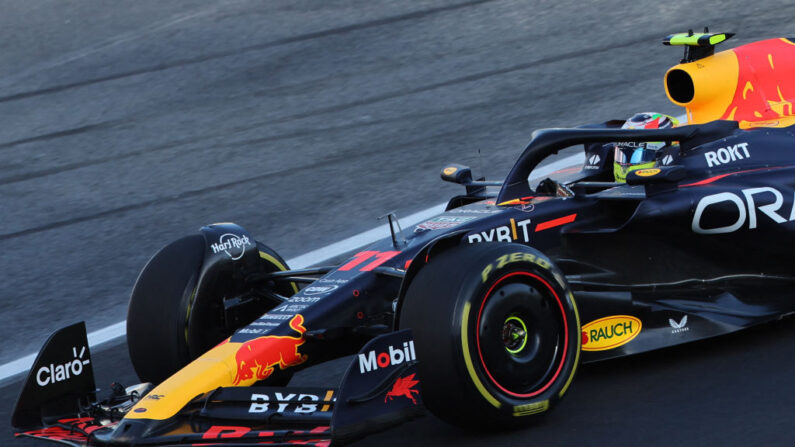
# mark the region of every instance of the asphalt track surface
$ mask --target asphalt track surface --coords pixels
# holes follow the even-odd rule
[[[348,1],[127,2],[57,1],[20,2],[0,0],[0,251],[0,341],[0,365],[35,351],[53,329],[84,319],[90,332],[124,319],[130,289],[140,268],[158,248],[208,222],[235,221],[288,258],[374,227],[377,217],[391,210],[403,216],[442,202],[460,189],[439,181],[438,170],[449,160],[464,163],[493,179],[505,174],[535,128],[578,125],[652,110],[680,114],[662,92],[662,73],[681,57],[681,50],[660,46],[663,35],[703,26],[740,33],[729,45],[767,37],[795,35],[795,6],[779,2],[712,1],[689,5],[682,2]],[[531,428],[507,433],[474,434],[450,427],[430,416],[361,441],[358,445],[455,444],[522,445],[532,442],[556,445],[793,445],[795,404],[795,323],[789,320],[719,339],[582,368],[568,396],[555,411]],[[94,362],[100,388],[115,380],[135,383],[123,339],[95,349]],[[18,377],[0,387],[0,445],[37,445],[10,438],[9,416],[20,383]],[[294,384],[339,381],[345,361],[302,371]]]

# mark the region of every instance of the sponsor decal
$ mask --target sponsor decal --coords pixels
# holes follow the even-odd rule
[[[452,216],[438,216],[427,221],[421,223],[416,226],[414,231],[416,232],[430,230],[436,230],[453,228],[466,222],[476,219],[476,217]]]
[[[260,334],[264,332],[264,330],[263,329],[249,328],[244,328],[237,331],[238,334]]]
[[[534,254],[519,252],[503,255],[497,258],[495,263],[491,263],[486,266],[481,273],[483,284],[487,281],[489,276],[494,269],[498,269],[510,263],[522,261],[531,262],[545,269],[550,269],[551,263],[547,259],[533,255]]]
[[[687,315],[684,315],[681,320],[677,322],[676,320],[672,319],[668,320],[669,324],[672,329],[672,333],[674,334],[689,331],[689,328],[687,327],[688,317]]]
[[[615,315],[598,319],[587,324],[582,327],[582,351],[599,351],[613,349],[623,345],[631,341],[641,332],[642,326],[641,320],[633,316],[621,315]]]
[[[259,318],[261,319],[259,320],[286,320],[290,319],[293,315],[287,314],[280,314],[268,313]]]
[[[598,154],[595,154],[588,157],[586,167],[585,165],[584,169],[598,169],[598,166],[601,160],[601,159]]]
[[[407,361],[415,361],[416,357],[413,340],[403,343],[402,348],[395,349],[391,344],[386,351],[377,354],[374,350],[367,353],[362,353],[358,354],[360,373],[363,374],[380,369],[385,368],[403,363]]]
[[[303,326],[304,318],[301,314],[297,314],[290,321],[289,325],[299,336],[265,336],[256,338],[243,343],[235,355],[236,373],[233,384],[237,385],[256,377],[256,381],[264,380],[272,374],[276,366],[283,369],[304,363],[308,357],[298,352],[298,348],[306,342],[303,336],[307,329]]]
[[[635,175],[642,177],[647,177],[654,176],[660,173],[662,171],[661,170],[657,168],[652,168],[654,169],[642,169],[635,171]]]
[[[483,214],[495,214],[501,211],[500,209],[496,209],[486,208],[487,209],[479,208],[458,208],[450,210],[444,212],[450,214]]]
[[[729,146],[704,153],[704,154],[708,167],[721,166],[719,165],[730,163],[739,160],[750,158],[750,153],[748,149],[748,143],[740,143],[735,145]]]
[[[166,396],[165,395],[155,394],[149,394],[144,398],[146,399],[155,400],[159,400]]]
[[[330,401],[336,400],[333,396],[335,390],[328,390],[324,396],[308,393],[290,393],[274,392],[272,396],[268,394],[260,393],[252,393],[250,398],[251,402],[248,413],[265,413],[270,411],[274,411],[278,413],[290,412],[301,413],[328,412],[332,407],[326,403]]]
[[[349,280],[347,279],[324,278],[321,278],[316,281],[316,283],[329,283],[339,285],[343,285],[349,282]]]
[[[666,166],[670,165],[673,161],[673,156],[669,154],[667,155],[665,155],[661,160],[661,164],[665,166]]]
[[[253,245],[250,239],[246,235],[241,236],[231,233],[225,233],[219,237],[219,242],[211,244],[211,248],[214,254],[225,252],[231,259],[236,260],[240,259],[244,255],[246,247]]]
[[[514,207],[514,209],[516,209],[520,211],[528,213],[534,211],[535,205],[532,203],[529,203],[525,204],[521,204]]]
[[[52,364],[43,366],[39,368],[36,374],[36,381],[39,386],[44,387],[58,382],[62,382],[81,375],[84,369],[84,365],[90,364],[90,359],[83,359],[87,351],[85,346],[80,348],[79,354],[76,347],[72,348],[73,359],[62,364]]]
[[[705,196],[700,199],[695,210],[691,227],[693,232],[701,234],[712,234],[731,233],[747,226],[749,230],[757,228],[758,220],[757,210],[774,222],[779,224],[795,220],[795,206],[791,209],[787,219],[784,215],[779,214],[779,210],[783,207],[784,201],[782,193],[773,187],[758,187],[741,190],[742,197],[734,193],[726,192]],[[713,215],[711,221],[723,221],[726,225],[710,228],[703,228],[702,219],[711,214]],[[774,199],[771,203],[757,204],[757,198],[760,194]],[[726,212],[727,208],[735,208],[730,212]]]
[[[289,302],[276,307],[268,313],[290,313],[291,316],[303,310],[310,305],[306,304],[293,304]]]
[[[526,404],[515,406],[513,408],[513,416],[517,417],[541,413],[549,409],[549,399],[541,402]]]
[[[385,403],[396,397],[405,397],[411,400],[414,405],[416,405],[415,393],[419,395],[419,390],[413,388],[420,382],[415,379],[415,372],[405,377],[398,377],[393,385],[392,389],[386,393],[384,401]]]
[[[275,323],[262,321],[258,319],[250,323],[249,326],[260,326],[277,325],[279,325]]]
[[[320,301],[321,297],[312,297],[298,296],[294,296],[290,298],[289,298],[288,302],[292,304],[293,303],[310,303],[308,304],[314,303]]]
[[[455,167],[450,166],[452,167],[448,167],[443,170],[444,175],[450,176],[457,172],[458,169]]]
[[[301,295],[324,295],[329,293],[335,290],[340,286],[337,285],[311,285],[301,290]]]
[[[530,242],[528,226],[532,220],[528,219],[517,221],[511,217],[509,224],[473,234],[468,236],[468,243],[491,242],[512,242],[518,240],[525,242]]]
[[[249,324],[249,326],[259,326],[274,327],[279,326],[279,323],[271,321],[267,321],[255,320],[255,321]],[[269,330],[267,329],[263,329],[263,333],[267,332]]]

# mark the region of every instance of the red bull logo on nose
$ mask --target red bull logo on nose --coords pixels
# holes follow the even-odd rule
[[[298,314],[289,321],[289,326],[298,333],[298,336],[264,336],[243,343],[235,355],[235,359],[237,367],[236,374],[233,384],[237,385],[256,377],[256,381],[264,380],[272,374],[276,366],[283,369],[304,363],[308,357],[298,352],[298,348],[306,342],[303,336],[307,329],[303,326],[304,320],[302,315]]]

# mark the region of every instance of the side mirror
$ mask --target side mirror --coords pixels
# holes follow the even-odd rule
[[[441,174],[441,178],[445,181],[465,185],[472,183],[473,179],[472,177],[471,168],[463,165],[455,164],[449,164],[442,169]]]

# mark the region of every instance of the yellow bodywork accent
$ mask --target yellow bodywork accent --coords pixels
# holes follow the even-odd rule
[[[691,77],[694,88],[694,95],[691,101],[684,103],[675,101],[668,90],[667,83],[665,90],[669,100],[675,104],[686,108],[689,124],[709,122],[720,118],[732,102],[734,93],[736,89],[739,76],[739,64],[735,53],[729,50],[717,53],[712,56],[688,63],[676,65],[667,71],[666,78],[672,70],[681,70],[685,72]]]
[[[747,96],[749,92],[753,92],[753,86],[749,80],[745,85],[742,93],[743,99],[747,99]]]
[[[471,304],[467,302],[464,306],[462,317],[461,331],[462,345],[462,350],[466,367],[472,381],[482,396],[492,405],[497,408],[501,408],[502,404],[486,390],[476,372],[473,365],[469,349],[468,340],[468,320]]]
[[[232,386],[236,370],[235,355],[242,343],[235,343],[227,342],[212,349],[154,388],[149,394],[163,396],[156,400],[142,399],[125,415],[125,419],[145,419],[164,420],[176,415],[189,401],[201,394],[220,387]]]
[[[330,401],[333,396],[334,392],[333,390],[328,390],[325,395],[324,398],[325,401]],[[324,405],[321,409],[322,412],[328,411],[330,407],[330,405]]]
[[[787,127],[795,124],[795,116],[783,116],[777,119],[765,121],[753,121],[739,120],[739,127],[742,129],[748,129],[764,127]]]

